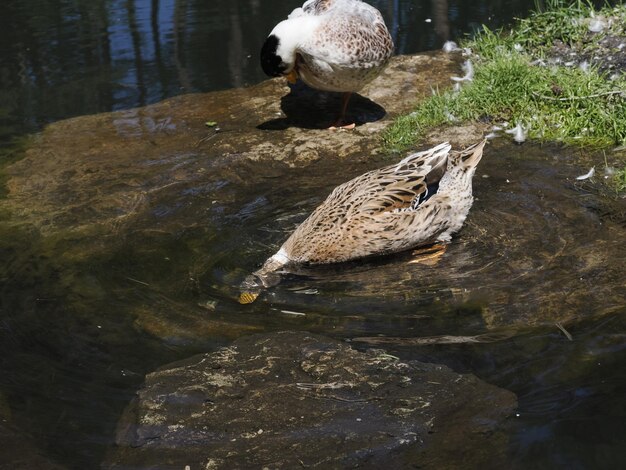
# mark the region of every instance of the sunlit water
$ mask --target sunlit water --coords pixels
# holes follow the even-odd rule
[[[338,183],[387,161],[317,163],[284,179],[284,169],[234,160],[198,187],[192,182],[161,193],[149,215],[132,222],[118,239],[69,240],[44,238],[26,227],[5,226],[0,213],[0,416],[29,433],[46,453],[69,468],[96,468],[112,439],[117,419],[147,372],[176,359],[212,349],[245,333],[293,328],[351,340],[356,347],[381,346],[402,357],[444,363],[518,394],[520,407],[511,424],[509,453],[513,468],[617,468],[626,461],[624,417],[626,390],[626,246],[623,242],[626,220],[624,203],[604,193],[597,181],[576,182],[574,177],[587,170],[570,164],[574,150],[496,144],[490,147],[475,180],[476,201],[466,225],[436,267],[413,263],[410,253],[338,266],[296,269],[253,304],[244,308],[236,302],[238,282],[278,248],[288,234]],[[3,143],[44,123],[69,116],[147,104],[175,94],[247,85],[263,79],[257,64],[258,46],[273,24],[300,2],[95,1],[77,8],[75,2],[60,2],[60,9],[41,1],[8,2],[0,31]],[[483,23],[502,24],[534,3],[448,2],[448,33],[439,33],[433,3],[373,2],[385,13],[400,54],[439,47],[445,38],[456,38]],[[563,324],[572,341],[555,325]]]
[[[260,46],[275,24],[294,8],[301,5],[301,0],[214,0],[210,1],[188,0],[95,0],[90,2],[29,0],[4,0],[0,30],[0,139],[28,130],[36,129],[45,123],[67,117],[144,105],[178,94],[243,86],[259,82],[265,78],[258,62]],[[403,54],[439,48],[446,39],[457,39],[471,33],[483,23],[493,28],[509,23],[512,17],[525,14],[534,4],[534,0],[514,0],[508,3],[483,1],[438,1],[418,2],[407,0],[381,1],[370,2],[382,10],[394,38],[397,53]]]

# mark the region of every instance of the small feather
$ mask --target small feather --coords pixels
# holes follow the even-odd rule
[[[514,135],[513,136],[513,138],[516,143],[520,144],[526,141],[526,131],[519,122],[514,128],[505,131],[506,133]]]
[[[288,315],[299,316],[306,316],[306,313],[294,311],[288,310],[280,310],[280,312]]]
[[[602,32],[606,27],[606,22],[601,19],[596,18],[591,21],[588,26],[588,30],[591,32],[596,33]]]
[[[573,341],[573,337],[565,328],[560,322],[556,322],[555,324],[561,331],[566,337],[569,341]]]
[[[468,60],[463,64],[462,68],[465,73],[466,74],[462,77],[451,77],[452,80],[456,82],[472,81],[474,76],[474,70],[472,62]]]
[[[453,52],[461,50],[460,49],[457,44],[453,41],[446,41],[443,46],[443,51],[448,53]]]
[[[593,167],[585,174],[577,177],[576,180],[585,180],[590,178],[594,176],[595,172],[595,167]]]

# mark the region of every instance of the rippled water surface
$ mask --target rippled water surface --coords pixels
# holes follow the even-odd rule
[[[43,234],[0,213],[0,419],[29,434],[39,449],[68,468],[96,468],[113,438],[117,419],[147,373],[169,362],[212,349],[246,333],[292,328],[351,340],[356,347],[381,346],[401,357],[444,363],[518,394],[519,408],[511,423],[509,451],[512,468],[618,468],[626,462],[626,334],[626,203],[603,187],[600,180],[575,181],[586,169],[575,163],[578,150],[497,143],[489,146],[475,178],[476,201],[465,226],[436,266],[414,263],[410,253],[336,266],[294,269],[250,307],[236,303],[239,282],[277,249],[292,229],[337,185],[350,177],[388,163],[384,156],[362,161],[321,161],[285,174],[285,166],[259,165],[235,157],[225,165],[216,164],[202,181],[183,181],[152,196],[149,212],[104,232]],[[140,105],[188,91],[204,91],[248,84],[262,79],[255,60],[259,43],[276,20],[300,2],[243,1],[215,2],[139,1],[47,2],[22,0],[5,3],[9,13],[0,18],[1,137],[5,147],[26,130],[69,116]],[[534,2],[447,2],[396,2],[377,2],[394,33],[399,53],[439,47],[445,36],[455,38],[486,21],[498,26]],[[142,163],[158,178],[159,162]],[[61,226],[79,215],[68,213]]]

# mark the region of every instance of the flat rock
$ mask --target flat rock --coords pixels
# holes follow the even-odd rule
[[[281,332],[240,338],[228,347],[171,364],[147,376],[145,384],[123,416],[117,435],[117,447],[112,450],[103,469],[170,469],[295,468],[405,468],[480,467],[494,468],[505,463],[506,440],[499,431],[503,423],[517,406],[514,394],[483,382],[472,375],[460,375],[444,366],[413,361],[404,362],[380,350],[357,351],[347,344],[329,338],[305,333]]]
[[[437,53],[394,57],[384,72],[351,100],[347,117],[358,123],[354,132],[326,130],[340,108],[341,94],[313,91],[300,84],[290,87],[284,79],[268,80],[252,87],[174,97],[146,107],[69,119],[51,124],[27,144],[24,158],[4,169],[8,197],[0,200],[0,209],[46,234],[69,230],[80,236],[91,236],[95,233],[110,233],[116,235],[136,216],[149,212],[155,200],[191,183],[199,185],[215,184],[211,175],[224,172],[224,168],[236,168],[243,178],[247,178],[245,164],[252,162],[281,162],[290,167],[305,166],[322,158],[366,158],[381,151],[380,132],[390,124],[394,116],[409,112],[424,97],[451,84],[450,76],[459,73],[458,57],[450,54]]]

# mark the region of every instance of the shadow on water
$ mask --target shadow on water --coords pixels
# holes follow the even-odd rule
[[[305,129],[324,129],[329,127],[339,115],[342,104],[342,93],[320,91],[312,89],[299,80],[295,85],[290,85],[290,93],[281,98],[281,109],[286,117],[277,118],[260,124],[258,128],[262,130],[284,130],[292,126]],[[384,107],[357,93],[351,95],[345,118],[347,122],[354,122],[357,126],[380,120],[385,117],[386,113]]]

